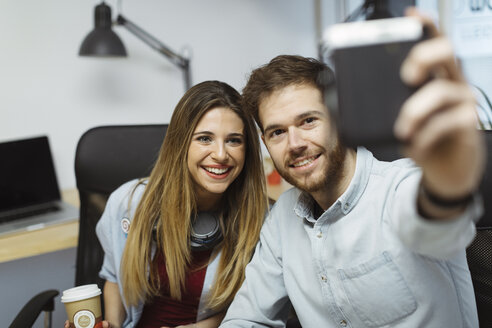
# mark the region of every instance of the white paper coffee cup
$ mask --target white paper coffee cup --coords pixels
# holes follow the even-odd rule
[[[63,291],[61,299],[61,302],[64,303],[70,325],[70,328],[95,328],[102,320],[101,302],[100,299],[101,291],[96,284],[89,284],[76,287]]]

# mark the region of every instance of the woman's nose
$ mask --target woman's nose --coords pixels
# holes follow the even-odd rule
[[[220,162],[228,159],[228,155],[227,150],[224,143],[221,142],[216,144],[215,148],[212,153],[212,158],[215,160]]]

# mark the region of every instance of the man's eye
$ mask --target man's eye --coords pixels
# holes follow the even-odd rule
[[[310,117],[304,120],[306,121],[304,121],[306,124],[310,124],[314,122],[316,119],[314,117]]]
[[[274,130],[271,134],[271,137],[273,137],[281,135],[283,132],[284,131],[280,129],[276,129],[278,130]]]

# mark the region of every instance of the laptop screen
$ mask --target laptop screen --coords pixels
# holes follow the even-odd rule
[[[0,211],[14,210],[28,206],[37,205],[60,199],[60,194],[56,177],[50,149],[47,136],[0,143]]]

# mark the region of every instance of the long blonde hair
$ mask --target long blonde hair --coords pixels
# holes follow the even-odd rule
[[[160,152],[134,216],[121,262],[122,282],[124,297],[127,304],[134,305],[141,301],[145,302],[160,294],[160,283],[156,264],[152,257],[152,228],[157,221],[156,250],[164,255],[166,268],[169,279],[169,293],[172,298],[180,299],[185,285],[186,273],[190,266],[191,257],[190,238],[191,218],[197,211],[196,197],[192,178],[187,165],[188,151],[194,130],[202,117],[208,110],[218,107],[230,108],[243,120],[246,148],[244,168],[223,195],[222,225],[224,238],[221,244],[221,255],[214,282],[209,295],[208,304],[211,308],[222,309],[230,303],[244,279],[244,270],[251,257],[259,237],[260,230],[268,207],[265,182],[258,136],[252,117],[243,111],[240,105],[240,96],[236,90],[225,83],[217,81],[208,81],[196,85],[186,92],[175,108]]]

